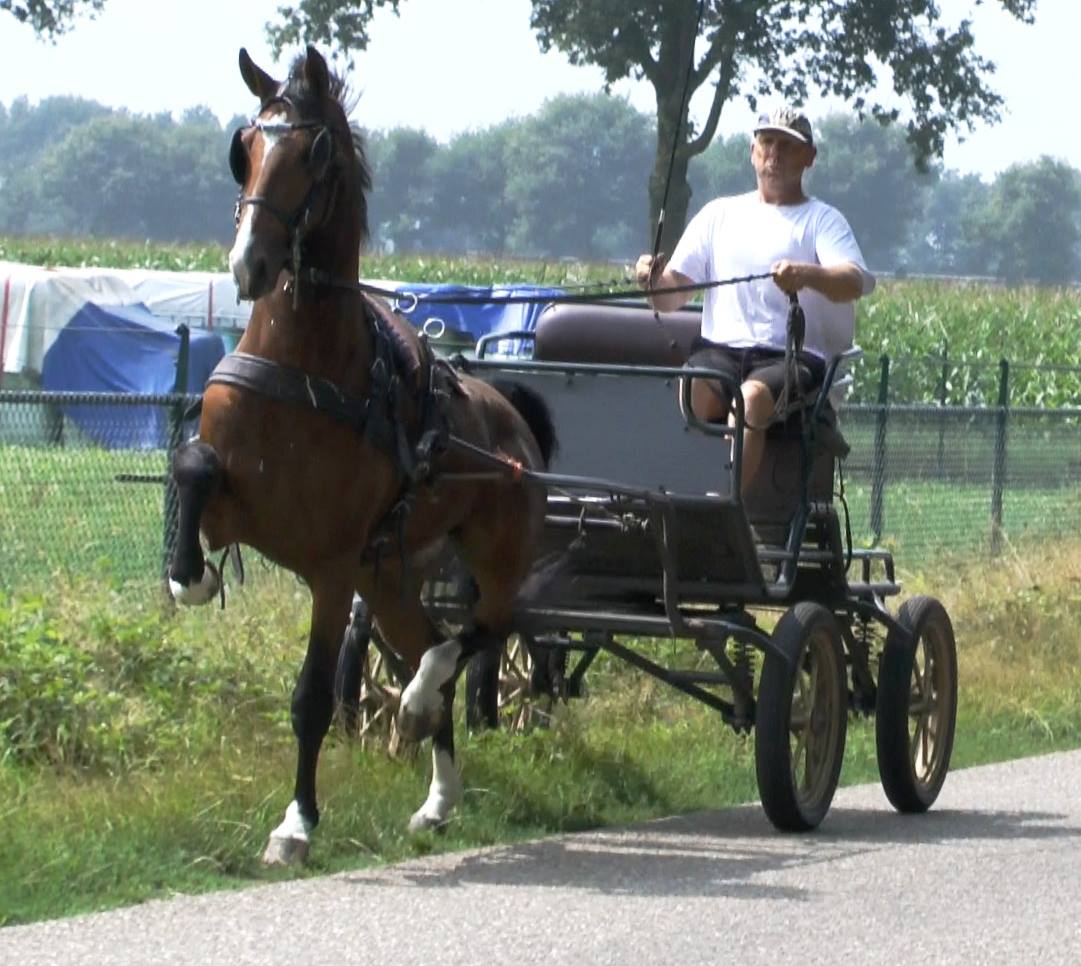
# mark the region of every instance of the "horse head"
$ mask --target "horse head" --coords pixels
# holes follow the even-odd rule
[[[240,72],[249,90],[259,99],[259,111],[251,123],[235,132],[229,149],[229,165],[239,188],[236,210],[236,237],[228,259],[241,298],[256,300],[274,289],[283,270],[290,270],[296,284],[301,265],[355,281],[361,244],[367,234],[366,192],[370,186],[370,177],[359,137],[348,122],[345,85],[312,45],[294,61],[287,79],[281,83],[257,66],[243,48],[239,55]]]

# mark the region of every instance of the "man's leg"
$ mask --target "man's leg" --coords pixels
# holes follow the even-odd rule
[[[705,422],[727,422],[730,407],[726,394],[716,384],[704,379],[696,379],[691,382],[691,405],[694,415],[699,419]]]
[[[743,456],[741,494],[746,495],[754,484],[763,456],[767,430],[774,416],[775,400],[769,387],[765,384],[754,379],[748,379],[741,386],[744,401],[745,427],[743,446]],[[733,412],[731,419],[735,418]]]

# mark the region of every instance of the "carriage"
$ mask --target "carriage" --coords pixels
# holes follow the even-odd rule
[[[482,336],[473,359],[459,363],[483,378],[511,378],[544,396],[560,429],[560,446],[547,472],[536,476],[549,489],[541,557],[562,562],[558,574],[516,616],[517,633],[503,653],[488,651],[473,658],[466,671],[466,714],[471,726],[498,724],[501,705],[576,695],[592,659],[603,650],[717,711],[729,727],[755,733],[756,770],[762,806],[776,828],[793,831],[813,829],[824,819],[839,780],[849,712],[874,716],[879,772],[889,801],[901,812],[923,812],[935,801],[948,770],[956,715],[957,681],[955,641],[947,611],[932,597],[913,597],[892,616],[885,602],[901,592],[890,552],[854,548],[834,497],[838,463],[848,452],[831,403],[844,365],[858,349],[831,360],[823,388],[770,426],[762,467],[747,495],[741,495],[742,401],[736,386],[727,386],[737,406],[734,426],[701,423],[689,409],[690,377],[726,379],[721,373],[684,367],[700,318],[692,310],[657,315],[640,304],[551,304],[539,315],[535,331]],[[336,688],[352,723],[360,716],[391,721],[395,678],[408,677],[401,661],[372,628],[359,599],[340,656]],[[431,563],[423,595],[430,618],[452,628],[465,622],[473,591],[469,578],[449,550]],[[664,667],[642,642],[651,638],[687,638],[709,659],[709,670]],[[391,669],[390,684],[377,685],[368,659]]]
[[[221,578],[204,554],[244,542],[306,581],[312,596],[311,632],[290,708],[298,749],[293,798],[268,841],[264,862],[303,861],[320,818],[316,788],[319,753],[339,696],[352,706],[369,633],[366,611],[345,626],[354,591],[370,606],[384,658],[408,682],[398,697],[395,720],[405,738],[432,738],[432,778],[427,797],[408,822],[416,830],[442,826],[464,794],[454,752],[454,682],[465,665],[473,720],[490,719],[499,693],[493,657],[511,632],[550,655],[582,654],[569,677],[547,660],[558,688],[569,687],[600,648],[715,709],[732,728],[755,730],[757,780],[766,814],[782,830],[814,829],[826,815],[840,775],[849,710],[875,713],[879,767],[889,800],[903,811],[924,811],[936,798],[948,768],[956,711],[956,655],[950,620],[938,601],[917,597],[891,617],[884,601],[900,592],[888,553],[851,550],[832,501],[835,464],[845,449],[828,398],[843,357],[831,361],[822,392],[783,415],[747,498],[742,483],[744,411],[740,389],[719,372],[681,367],[696,322],[682,315],[664,321],[644,309],[571,299],[541,315],[529,359],[490,357],[488,342],[455,374],[406,323],[356,279],[371,183],[359,130],[349,124],[345,83],[310,46],[280,82],[239,52],[240,74],[259,104],[259,115],[233,135],[228,162],[239,187],[231,265],[239,296],[255,302],[243,339],[208,379],[197,436],[177,448],[171,468],[180,512],[168,586],[177,602],[203,605],[216,596]],[[690,413],[690,384],[694,377],[720,380],[735,402],[734,426],[703,423]],[[635,644],[650,636],[690,639],[717,667],[706,672],[664,667]],[[799,346],[794,305],[789,331],[792,359]],[[449,550],[452,545],[470,565],[467,578]]]

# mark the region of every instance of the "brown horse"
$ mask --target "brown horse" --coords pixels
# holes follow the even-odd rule
[[[295,795],[280,826],[272,834],[263,860],[280,863],[303,858],[319,815],[316,799],[316,761],[334,712],[333,677],[354,590],[364,598],[384,640],[416,671],[401,700],[398,725],[412,738],[433,736],[433,774],[429,795],[409,822],[412,829],[442,824],[462,794],[454,758],[451,707],[457,674],[471,655],[504,641],[522,585],[533,566],[547,498],[541,487],[521,483],[513,468],[543,469],[556,441],[544,401],[520,387],[493,387],[436,361],[410,326],[357,288],[360,248],[366,237],[369,175],[360,140],[348,122],[343,83],[310,46],[283,83],[273,79],[240,50],[240,74],[261,105],[254,121],[235,135],[229,159],[240,189],[230,263],[241,297],[255,301],[251,319],[238,348],[212,375],[204,395],[199,436],[178,450],[173,469],[181,504],[178,546],[170,570],[170,587],[182,603],[205,603],[217,593],[220,577],[202,555],[200,532],[211,550],[243,542],[302,577],[312,594],[311,637],[292,700],[292,723],[299,745]],[[474,578],[478,592],[472,623],[457,639],[439,643],[420,603],[419,585],[425,559],[449,538]],[[496,455],[508,469],[496,471],[461,441]]]

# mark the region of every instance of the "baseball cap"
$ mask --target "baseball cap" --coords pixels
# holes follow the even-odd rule
[[[786,134],[804,143],[813,145],[813,135],[811,125],[806,116],[797,108],[787,105],[776,108],[769,112],[760,114],[754,129],[755,135],[763,131],[775,131]]]

